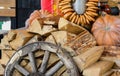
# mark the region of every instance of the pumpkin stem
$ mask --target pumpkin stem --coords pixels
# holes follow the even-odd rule
[[[105,26],[104,30],[109,31],[110,29],[110,27],[109,26]]]
[[[103,16],[104,17],[107,13],[103,11],[101,14],[101,16]]]

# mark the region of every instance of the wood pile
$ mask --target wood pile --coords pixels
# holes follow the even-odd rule
[[[117,71],[113,72],[113,70],[111,69],[114,69],[115,65],[116,65],[118,69],[120,67],[119,63],[120,61],[112,61],[108,59],[110,58],[105,58],[106,56],[107,47],[101,46],[96,46],[96,42],[95,39],[90,32],[83,28],[82,27],[70,22],[63,18],[54,18],[60,20],[54,20],[54,19],[50,21],[45,19],[38,18],[34,20],[33,20],[31,24],[27,29],[17,30],[12,30],[7,33],[1,41],[0,48],[1,50],[2,48],[2,57],[0,60],[0,75],[3,75],[3,72],[7,63],[14,53],[20,48],[25,45],[32,43],[32,42],[43,41],[49,42],[54,44],[59,45],[59,44],[67,50],[73,58],[76,64],[80,71],[81,72],[86,76],[108,76],[108,72],[112,70],[112,72],[109,73],[109,76],[119,76]],[[37,50],[39,51],[35,52],[36,64],[37,62],[37,67],[40,67],[44,53],[43,51]],[[56,55],[57,54],[51,54],[50,59],[48,63],[48,69],[52,67],[54,64],[60,60]],[[22,66],[30,72],[31,72],[30,62],[28,59],[28,57],[24,57],[26,58],[19,64]],[[65,65],[58,70],[54,76],[68,76]],[[14,75],[15,76],[23,76],[16,70],[15,69],[13,73]],[[117,54],[119,54],[118,52]],[[114,64],[115,62],[116,64]],[[110,54],[109,55],[110,57]],[[118,66],[119,64],[119,67]],[[113,75],[110,75],[111,74]]]

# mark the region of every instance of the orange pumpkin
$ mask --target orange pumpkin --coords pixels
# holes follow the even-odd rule
[[[115,45],[119,46],[120,44],[120,18],[116,17],[118,16],[112,16],[107,14],[103,16],[101,16],[97,19],[93,25],[91,30],[96,39],[96,40],[99,46],[100,45]]]

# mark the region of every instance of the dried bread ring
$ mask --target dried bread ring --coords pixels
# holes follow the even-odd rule
[[[65,14],[64,17],[65,19],[69,19],[69,18],[72,14],[72,12],[69,12]]]
[[[75,22],[76,15],[74,15],[71,21],[72,23],[76,23]]]
[[[71,21],[72,19],[76,14],[76,12],[75,12],[70,16],[69,20]]]
[[[99,3],[93,2],[87,2],[86,6],[97,6],[98,4]]]
[[[66,1],[59,3],[58,5],[60,6],[69,4],[71,2],[64,2]]]
[[[80,15],[77,22],[78,26],[81,22]]]
[[[90,24],[92,22],[90,21],[95,21],[95,17],[99,15],[97,13],[98,7],[97,8],[98,0],[87,0],[86,5],[85,3],[86,8],[85,12],[82,14],[78,14],[73,7],[73,4],[71,4],[75,1],[71,0],[63,0],[59,2],[60,9],[63,14],[63,17],[68,20],[76,24],[81,25],[82,23],[83,26],[87,24]]]
[[[94,17],[94,16],[98,16],[99,15],[93,12],[89,11],[85,13],[88,15]]]
[[[69,4],[67,5],[66,5],[63,7],[61,7],[61,10],[67,9],[73,7]]]
[[[79,17],[79,15],[76,15],[75,23],[77,24]]]
[[[62,13],[66,14],[68,12],[73,12],[75,11],[71,8],[67,9],[62,10]]]

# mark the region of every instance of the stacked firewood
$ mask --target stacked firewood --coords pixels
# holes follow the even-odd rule
[[[111,61],[109,58],[106,58],[106,54],[104,53],[103,55],[103,52],[109,47],[97,46],[96,47],[96,43],[95,39],[90,32],[83,28],[82,27],[70,22],[63,18],[58,17],[60,16],[55,16],[54,19],[49,18],[45,19],[39,18],[34,19],[30,25],[29,24],[28,28],[19,30],[12,30],[7,33],[1,41],[0,48],[1,50],[2,48],[2,57],[0,60],[0,75],[3,75],[4,69],[7,63],[12,56],[17,50],[25,45],[29,44],[33,42],[44,41],[49,42],[54,44],[59,45],[59,44],[66,49],[73,58],[77,66],[82,74],[86,76],[110,76],[113,72],[113,67],[115,67],[119,68],[119,62],[118,65],[113,63],[115,62],[115,59]],[[41,58],[43,57],[44,53],[38,50],[39,51],[35,53],[35,56],[38,68],[40,66],[42,61]],[[51,54],[51,55],[48,65],[49,63],[49,68],[59,61],[59,59],[55,54]],[[26,57],[20,64],[31,72],[31,67],[29,66],[30,64],[28,58]],[[66,70],[65,72],[66,68],[64,65],[58,72],[56,72],[55,76],[68,76]],[[17,71],[18,70],[14,71],[15,76],[23,76]],[[115,76],[116,71],[114,73],[112,76]],[[118,62],[116,58],[116,62],[116,63]],[[30,50],[25,50],[28,51]]]

